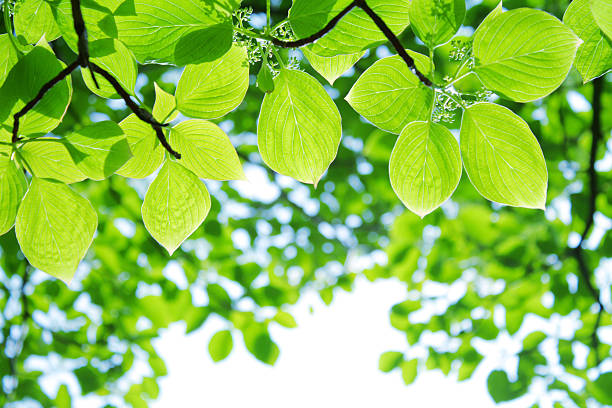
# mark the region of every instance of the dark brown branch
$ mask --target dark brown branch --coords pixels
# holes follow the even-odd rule
[[[36,96],[18,112],[14,116],[14,121],[12,137],[12,142],[16,144],[19,140],[19,119],[26,114],[38,104],[42,100],[46,93],[52,89],[55,85],[64,79],[74,71],[79,65],[77,60],[62,70],[57,75],[44,85],[42,87]]]
[[[180,154],[172,149],[168,142],[162,128],[168,124],[161,124],[153,117],[151,113],[137,105],[128,93],[111,74],[94,63],[90,63],[92,70],[100,74],[110,83],[125,102],[128,107],[138,118],[152,126],[156,133],[158,139],[164,148],[177,159],[181,158]]]
[[[75,31],[78,37],[78,61],[80,66],[84,68],[89,68],[90,62],[88,36],[80,4],[80,0],[71,0],[71,4],[74,28]],[[91,76],[95,85],[99,90],[99,85],[92,69],[90,70]]]
[[[592,273],[584,257],[584,250],[583,245],[587,238],[594,224],[594,217],[596,210],[596,201],[598,193],[598,177],[595,165],[597,158],[599,143],[603,138],[603,134],[601,124],[601,117],[602,107],[601,102],[603,91],[603,77],[593,80],[593,91],[592,106],[593,116],[591,124],[592,141],[591,145],[589,165],[587,172],[589,179],[589,210],[585,221],[585,225],[578,246],[573,249],[573,254],[577,261],[579,271],[589,291],[598,305],[599,309],[595,324],[592,332],[591,339],[595,354],[597,364],[601,363],[598,350],[599,344],[599,339],[597,333],[601,320],[602,315],[605,310],[600,298],[600,291],[592,281]]]
[[[369,16],[383,33],[409,68],[419,79],[424,85],[431,87],[432,83],[424,74],[420,72],[416,66],[413,58],[406,52],[399,39],[391,30],[377,13],[367,4],[366,0],[355,0],[354,2]]]
[[[344,9],[340,13],[327,23],[325,27],[319,31],[305,38],[293,41],[285,41],[274,38],[273,37],[271,41],[274,45],[285,48],[296,48],[304,46],[312,43],[316,41],[324,36],[335,27],[340,20],[349,13],[352,9],[356,7],[358,2],[354,0]]]
[[[366,0],[353,0],[350,4],[331,20],[328,23],[323,29],[305,38],[293,41],[285,41],[274,38],[270,39],[274,45],[285,48],[298,48],[312,43],[323,37],[333,29],[343,17],[345,17],[353,8],[358,7],[362,9],[372,20],[385,36],[392,45],[411,71],[415,74],[424,85],[431,87],[433,84],[416,66],[414,59],[406,52],[399,39],[376,12],[367,4]]]

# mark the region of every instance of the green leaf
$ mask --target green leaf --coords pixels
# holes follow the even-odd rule
[[[525,394],[527,390],[527,386],[521,382],[510,382],[505,371],[497,370],[493,370],[489,375],[487,379],[487,386],[489,393],[495,402],[498,403],[513,400]]]
[[[67,147],[77,167],[89,178],[96,180],[102,180],[112,175],[128,161],[132,156],[127,139],[120,126],[111,121],[102,121],[81,129],[66,136],[64,140],[67,142]]]
[[[33,176],[40,178],[51,179],[59,181],[63,183],[70,184],[78,182],[87,178],[75,164],[65,144],[60,139],[44,137],[24,144],[19,150],[20,158],[24,160],[27,164],[26,169],[33,172]]]
[[[269,167],[281,174],[292,177],[302,182],[316,185],[324,173],[336,156],[341,137],[341,118],[337,108],[323,87],[312,77],[302,71],[283,69],[275,80],[275,90],[265,96],[261,109],[258,126],[258,147],[264,161]]]
[[[295,328],[297,327],[297,323],[292,315],[288,313],[283,311],[279,311],[274,317],[273,320],[284,327],[289,328]]]
[[[400,366],[402,371],[402,378],[405,384],[405,385],[409,385],[414,382],[417,376],[418,372],[418,361],[419,360],[415,359],[410,360],[401,362]]]
[[[71,281],[80,262],[84,257],[93,239],[97,226],[97,214],[89,202],[77,194],[66,185],[55,181],[33,178],[30,188],[24,198],[18,212],[15,226],[17,238],[22,251],[31,265],[62,280],[67,283]]]
[[[238,156],[228,137],[216,124],[203,120],[195,119],[182,122],[173,128],[170,135],[171,144],[181,153],[182,157],[180,163],[193,172],[200,178],[218,180],[244,180],[245,176]]]
[[[211,357],[214,362],[219,362],[223,360],[228,357],[232,350],[233,346],[233,341],[231,332],[228,330],[224,330],[218,332],[214,334],[209,343],[208,347],[209,353]]]
[[[142,208],[142,217],[145,226],[153,238],[161,244],[171,254],[197,229],[207,216],[211,206],[210,196],[204,184],[190,171],[178,163],[168,160],[164,165],[146,193]]]
[[[130,95],[134,95],[135,86],[138,72],[137,63],[129,50],[120,41],[113,39],[103,39],[89,42],[90,55],[93,62],[110,73]],[[81,71],[83,79],[88,88],[94,93],[102,97],[112,99],[121,99],[121,97],[110,83],[100,75],[96,73],[96,78],[99,88],[94,83],[89,68],[82,68]]]
[[[280,353],[278,346],[271,339],[266,327],[263,325],[254,323],[247,326],[243,332],[244,340],[248,351],[260,361],[266,364],[273,365],[276,361]]]
[[[464,113],[461,125],[461,151],[465,169],[472,183],[481,195],[492,201],[513,206],[544,209],[545,207],[548,178],[544,157],[538,142],[525,121],[507,108],[489,103],[478,103],[467,108]]]
[[[178,112],[176,110],[176,101],[175,96],[165,91],[156,84],[158,83],[154,83],[156,97],[155,102],[152,113],[154,118],[161,123],[165,123],[169,122],[173,120],[178,116]]]
[[[410,9],[410,18],[411,26],[416,35],[431,49],[448,41],[453,37],[463,22],[465,15],[465,0],[413,0]]]
[[[61,34],[53,16],[49,3],[45,0],[24,0],[18,1],[15,5],[15,12],[13,21],[16,35],[25,41],[21,41],[30,44],[35,44],[44,36],[46,41],[50,42],[58,38]]]
[[[574,64],[581,75],[585,83],[603,74],[612,68],[612,41],[604,35],[595,22],[589,6],[589,0],[574,0],[567,9],[563,18],[564,23],[568,26],[584,41],[580,46],[577,52]]]
[[[403,361],[404,357],[403,353],[394,351],[389,351],[384,353],[380,356],[379,363],[379,370],[383,372],[387,373],[398,367],[401,362]]]
[[[362,74],[345,98],[355,110],[379,128],[394,133],[399,134],[406,125],[411,122],[428,120],[431,112],[434,95],[434,91],[421,83],[419,79],[410,70],[399,56],[393,56],[384,58],[376,62]],[[431,73],[431,64],[429,58],[421,54],[408,50],[406,51],[414,58],[417,68],[427,76]]]
[[[350,54],[337,55],[332,57],[319,56],[310,50],[311,47],[304,47],[301,50],[313,68],[332,85],[334,84],[335,80],[341,76],[352,67],[353,67],[358,60],[362,58],[365,52],[361,52]]]
[[[274,80],[272,71],[270,67],[267,63],[263,64],[263,62],[257,77],[257,86],[261,91],[265,93],[271,93],[274,89]]]
[[[321,56],[330,56],[357,53],[371,47],[386,42],[386,37],[361,8],[355,8],[340,20],[333,30],[312,45],[311,51]],[[289,19],[292,29],[298,38],[305,38],[319,31],[326,26],[328,22],[339,14],[352,1],[348,0],[295,0],[289,12]],[[409,25],[410,0],[368,0],[368,4],[374,11],[388,25],[392,32],[398,35]]]
[[[0,91],[0,122],[12,130],[13,124],[13,116],[38,94],[43,85],[56,76],[65,66],[53,53],[43,46],[36,46],[13,67]],[[31,111],[20,119],[19,135],[26,135],[50,132],[58,126],[66,112],[71,99],[72,89],[70,77],[67,78],[54,86]]]
[[[72,406],[70,392],[69,394],[68,387],[64,384],[62,384],[59,388],[56,397],[54,401],[55,406],[58,408],[71,408]]]
[[[126,16],[116,16],[119,37],[134,54],[140,63],[170,63],[178,65],[183,65],[215,60],[223,55],[232,45],[233,28],[231,18],[231,10],[224,5],[213,0],[196,1],[188,0],[134,0],[135,14]]]
[[[164,148],[158,140],[155,132],[150,125],[142,121],[135,115],[132,114],[118,124],[127,138],[132,155],[132,157],[115,173],[124,177],[135,178],[144,178],[150,175],[158,169],[163,163],[165,152]]]
[[[540,10],[521,8],[502,13],[477,29],[474,37],[473,52],[475,59],[475,71],[485,86],[517,102],[529,102],[545,96],[557,89],[567,75],[572,65],[580,40],[573,32],[554,17]]]
[[[176,96],[178,110],[185,115],[196,118],[205,119],[220,118],[235,109],[243,100],[249,85],[249,65],[245,47],[235,46],[216,61],[186,66],[177,87]]]
[[[7,157],[0,157],[0,195],[1,199],[0,204],[0,236],[9,231],[14,225],[18,209],[25,194],[28,188],[27,181],[22,171],[17,168],[14,162]]]
[[[526,337],[523,341],[523,350],[529,350],[533,349],[538,346],[541,342],[545,340],[547,336],[546,334],[540,331],[535,331],[526,336]]]
[[[589,1],[592,14],[600,29],[604,32],[608,39],[612,39],[612,4],[607,0],[591,0]]]
[[[439,124],[430,122],[414,122],[407,125],[402,132],[396,143],[391,156],[389,166],[391,183],[395,192],[407,208],[421,217],[423,217],[437,208],[451,196],[460,181],[462,171],[459,145],[450,131],[445,127]]]
[[[602,374],[596,379],[592,382],[587,382],[587,391],[600,403],[608,405],[612,405],[612,372],[607,372]]]
[[[81,8],[87,31],[88,40],[91,42],[102,39],[111,38],[117,38],[118,35],[116,22],[112,12],[108,7],[108,0],[84,0],[80,2]],[[59,0],[51,3],[52,11],[63,38],[67,44],[74,52],[78,52],[78,37],[74,28],[74,22],[72,16],[72,11],[71,0]]]
[[[19,58],[17,52],[10,39],[8,34],[0,34],[0,86],[2,86],[14,65],[18,62]]]

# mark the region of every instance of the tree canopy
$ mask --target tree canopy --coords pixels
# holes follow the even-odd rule
[[[81,395],[96,393],[110,406],[145,406],[159,395],[157,380],[168,372],[152,344],[163,328],[182,320],[190,332],[200,329],[213,314],[227,321],[227,328],[213,335],[207,347],[214,362],[227,358],[236,342],[243,342],[254,358],[269,365],[282,358],[282,347],[269,334],[269,325],[296,327],[290,310],[303,293],[316,291],[328,305],[338,291],[350,291],[356,278],[391,279],[406,287],[406,300],[392,307],[389,324],[406,335],[406,349],[389,351],[379,358],[382,372],[399,371],[408,386],[424,370],[437,369],[462,381],[470,378],[483,359],[487,343],[500,348],[500,338],[517,344],[515,372],[499,367],[488,374],[487,389],[495,402],[511,401],[531,392],[561,407],[612,405],[611,345],[612,227],[612,97],[609,72],[612,67],[612,7],[607,0],[550,1],[546,0],[320,0],[4,0],[0,52],[0,310],[0,403],[15,406],[28,401],[44,407],[68,407],[74,397],[65,385],[49,395],[39,381],[50,373],[32,370],[31,358],[60,358],[78,379]],[[136,364],[147,364],[153,375],[135,380],[127,375]],[[184,275],[185,285],[168,278],[172,270]]]

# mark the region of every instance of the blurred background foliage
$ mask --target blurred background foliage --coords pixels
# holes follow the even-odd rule
[[[338,291],[350,291],[355,278],[392,279],[406,287],[406,300],[390,309],[390,324],[406,336],[406,348],[382,354],[379,366],[384,371],[398,370],[409,385],[422,370],[437,369],[461,381],[470,377],[490,348],[507,348],[509,364],[491,372],[486,383],[495,402],[515,399],[530,391],[545,395],[559,407],[612,405],[611,341],[612,225],[612,87],[610,75],[583,86],[575,69],[555,93],[531,104],[504,103],[527,121],[544,149],[550,179],[546,212],[498,206],[482,199],[464,176],[451,201],[423,220],[405,210],[389,186],[388,160],[396,138],[364,122],[343,99],[360,74],[389,50],[384,46],[371,51],[329,89],[343,117],[343,139],[338,156],[316,190],[275,174],[263,166],[256,147],[256,123],[263,95],[254,85],[259,66],[252,66],[251,87],[243,104],[220,123],[238,149],[250,182],[207,182],[214,204],[206,221],[171,258],[149,235],[141,222],[140,207],[149,181],[134,181],[115,176],[104,182],[85,181],[74,186],[91,200],[99,214],[99,226],[93,246],[70,287],[31,268],[21,254],[13,232],[0,237],[0,403],[4,406],[70,406],[72,397],[64,384],[54,395],[46,395],[39,380],[57,370],[72,370],[84,395],[94,393],[114,404],[141,407],[159,396],[158,378],[167,375],[165,364],[151,344],[172,322],[185,321],[188,333],[199,329],[213,313],[227,321],[228,330],[218,333],[209,346],[214,361],[226,357],[235,342],[243,342],[253,357],[273,365],[281,351],[267,329],[272,321],[290,328],[296,325],[288,311],[306,291],[316,291],[328,305]],[[120,121],[129,114],[122,104],[92,96],[76,73],[73,101],[57,135],[102,119]],[[173,93],[180,70],[169,66],[140,65],[139,91],[148,106],[154,104],[154,83]],[[561,18],[569,2],[562,0],[505,0],[505,8],[539,7]],[[471,1],[462,32],[468,36],[498,1]],[[437,49],[435,62],[442,72],[453,72],[450,43]],[[274,23],[286,17],[291,1],[284,0],[273,7]],[[153,375],[135,380],[128,374],[135,364],[145,364]],[[64,62],[75,58],[60,39],[51,45]],[[265,14],[264,0],[245,0],[242,5],[253,7],[255,20]],[[426,53],[408,29],[401,38],[407,48]],[[302,60],[301,68],[326,82]],[[448,127],[459,129],[460,112]],[[600,128],[593,125],[595,116],[600,118]]]

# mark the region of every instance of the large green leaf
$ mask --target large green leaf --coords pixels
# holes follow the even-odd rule
[[[308,60],[312,67],[332,85],[338,77],[339,77],[352,67],[366,52],[361,52],[350,54],[337,55],[332,57],[328,57],[320,56],[311,51],[309,46],[301,49],[305,56]]]
[[[252,323],[243,329],[243,335],[246,348],[254,357],[265,364],[274,365],[280,353],[280,351],[278,347],[271,338],[265,325],[257,323]]]
[[[573,32],[554,17],[540,10],[521,8],[501,13],[477,29],[474,37],[473,52],[475,59],[475,71],[485,86],[515,101],[522,102],[529,102],[548,95],[562,83],[571,68],[580,40]]]
[[[462,157],[466,171],[472,183],[481,195],[492,201],[513,206],[544,209],[545,205],[548,177],[545,160],[538,142],[525,121],[507,108],[489,103],[478,103],[467,108],[464,113],[461,125],[460,141]]]
[[[17,214],[16,233],[21,249],[31,265],[66,282],[70,282],[80,262],[84,257],[93,239],[97,226],[97,214],[89,202],[77,194],[65,184],[49,180],[34,178]]]
[[[212,61],[222,56],[231,47],[233,32],[231,13],[232,2],[220,3],[214,0],[134,0],[135,15],[116,16],[119,37],[132,51],[141,63],[152,62],[182,65],[207,61]]]
[[[129,94],[133,96],[138,72],[137,64],[130,51],[118,40],[109,38],[90,42],[89,46],[90,54],[92,61],[113,75],[121,85]],[[110,83],[100,75],[96,73],[96,78],[99,88],[94,83],[89,68],[81,69],[83,79],[88,88],[93,92],[101,97],[113,99],[121,99],[121,97]]]
[[[385,42],[387,38],[361,8],[355,8],[341,20],[332,31],[312,45],[312,51],[321,56],[330,56],[357,53],[378,44]],[[351,0],[295,0],[289,14],[289,20],[292,28],[298,38],[304,38],[318,32],[332,19],[351,3]],[[369,0],[368,4],[385,22],[395,34],[400,34],[409,24],[410,0]]]
[[[249,85],[249,65],[245,47],[233,46],[227,53],[215,61],[192,65],[188,65],[185,69],[178,84],[176,93],[177,107],[180,112],[191,117],[205,119],[212,119],[221,117],[233,110],[243,101]]]
[[[465,15],[465,0],[412,0],[410,11],[410,18],[411,26],[417,36],[430,48],[443,44],[450,40],[457,31],[463,22]]]
[[[126,135],[132,154],[132,158],[128,160],[126,164],[115,173],[125,177],[134,178],[144,178],[150,175],[158,169],[163,163],[165,152],[164,148],[158,140],[155,132],[150,125],[140,120],[136,115],[132,114],[118,124]]]
[[[83,181],[86,177],[82,172],[75,164],[65,144],[60,140],[56,138],[41,138],[25,144],[20,148],[19,153],[20,157],[28,164],[24,167],[29,171],[32,171],[34,176],[39,178],[52,179],[68,184]]]
[[[306,183],[317,184],[324,173],[336,156],[341,137],[341,118],[337,108],[323,87],[312,77],[302,71],[283,69],[275,80],[275,90],[265,96],[261,109],[258,126],[258,147],[264,161],[269,167],[281,174],[289,176]]]
[[[497,370],[493,370],[489,375],[487,379],[487,386],[489,393],[495,402],[498,403],[512,400],[526,393],[528,387],[522,381],[512,382],[509,379],[505,371]]]
[[[153,238],[161,244],[171,254],[197,229],[207,216],[211,206],[210,196],[203,182],[199,180],[197,176],[181,165],[168,159],[148,189],[142,207],[142,216],[145,226]]]
[[[4,82],[12,68],[18,61],[18,54],[9,37],[9,34],[0,34],[0,86],[4,85]]]
[[[63,139],[67,142],[67,147],[77,167],[88,177],[95,180],[102,180],[112,175],[128,161],[132,156],[127,139],[121,127],[114,122],[110,121],[102,121],[81,129],[70,134]]]
[[[0,157],[0,195],[1,199],[0,204],[0,235],[5,234],[13,227],[19,206],[28,188],[27,181],[22,171],[17,168],[14,162],[7,157]]]
[[[459,145],[450,131],[445,127],[439,124],[430,122],[412,122],[405,127],[397,141],[392,153],[389,166],[391,183],[395,192],[408,209],[422,217],[434,210],[450,197],[458,185],[462,171]]]
[[[434,92],[431,88],[423,85],[416,75],[415,76],[398,55],[384,58],[376,62],[362,74],[345,98],[355,110],[379,128],[394,133],[399,134],[406,125],[411,122],[428,120],[432,110]],[[431,64],[429,58],[421,54],[408,50],[409,55],[413,56],[417,68],[426,75],[431,74]]]
[[[46,41],[52,41],[58,38],[61,33],[56,23],[49,3],[45,0],[23,0],[16,3],[15,8],[15,12],[13,21],[16,35],[22,38],[26,43],[35,44],[44,36]]]
[[[587,383],[587,389],[590,394],[598,401],[603,404],[610,405],[612,404],[612,371],[603,373],[593,381]]]
[[[223,360],[228,357],[232,350],[233,346],[233,341],[231,332],[228,330],[223,330],[214,334],[209,343],[208,347],[210,356],[214,362],[218,362]]]
[[[0,91],[0,122],[12,129],[13,125],[13,115],[23,108],[26,104],[34,98],[45,84],[54,77],[65,67],[50,50],[43,46],[36,46],[13,67]],[[25,135],[49,132],[57,127],[65,114],[72,95],[72,89],[70,77],[67,78],[54,86],[31,111],[21,118],[19,135]]]
[[[599,27],[605,34],[608,38],[612,40],[612,3],[608,0],[590,0],[590,5],[591,11],[596,22]]]
[[[111,38],[117,38],[118,35],[116,22],[112,10],[108,8],[109,2],[105,0],[81,0],[81,9],[87,30],[88,40],[91,42],[102,39]],[[52,7],[53,14],[60,30],[63,38],[73,51],[78,52],[78,37],[74,28],[74,22],[72,16],[71,0],[58,0],[50,3]]]
[[[199,178],[219,180],[241,180],[245,178],[239,158],[227,135],[215,124],[208,121],[195,119],[182,122],[173,128],[170,135],[170,141],[174,148],[181,152],[182,157],[180,163],[195,173]]]
[[[574,64],[577,69],[580,73],[585,83],[603,74],[612,68],[612,41],[604,35],[595,22],[589,6],[589,0],[574,0],[570,5],[566,11],[563,19],[564,23],[568,26],[584,41],[580,46],[577,52]]]

